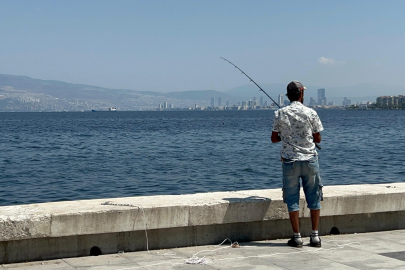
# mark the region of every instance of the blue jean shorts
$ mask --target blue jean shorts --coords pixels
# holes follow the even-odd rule
[[[287,205],[289,213],[290,212],[299,210],[300,188],[300,179],[301,179],[303,188],[305,195],[308,209],[316,210],[321,208],[320,201],[324,200],[322,190],[323,184],[322,184],[319,172],[319,165],[317,156],[316,156],[307,161],[292,161],[285,158],[282,163],[283,177],[283,200]]]

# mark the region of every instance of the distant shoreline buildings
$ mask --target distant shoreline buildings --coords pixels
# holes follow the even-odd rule
[[[379,106],[396,107],[405,105],[405,96],[403,95],[399,95],[397,96],[382,96],[378,97],[376,101],[376,105]]]
[[[405,95],[391,96],[381,96],[376,99],[376,102],[366,101],[358,102],[352,105],[352,101],[346,97],[343,98],[341,105],[337,105],[333,102],[327,103],[326,89],[321,87],[318,91],[318,96],[316,101],[312,96],[307,106],[316,109],[373,109],[398,108],[400,107],[405,109]],[[160,105],[157,110],[198,110],[202,111],[235,110],[274,110],[279,108],[275,103],[268,101],[264,101],[262,96],[258,99],[254,96],[252,100],[238,102],[234,105],[230,105],[230,102],[226,100],[225,105],[222,105],[222,97],[211,97],[210,104],[211,106],[204,107],[197,104],[191,108],[173,108],[173,105],[165,103]],[[289,105],[289,100],[284,100],[284,94],[279,94],[277,98],[277,103],[282,107]]]
[[[173,108],[173,105],[161,104],[157,110],[205,110],[209,111],[220,110],[251,110],[274,109],[280,108],[274,103],[270,101],[264,101],[261,95],[260,98],[254,97],[250,100],[241,101],[231,105],[229,101],[225,101],[225,106],[223,106],[222,101],[222,97],[210,97],[210,106],[205,107],[195,104],[194,107],[184,108]],[[338,106],[333,102],[329,102],[327,105],[326,89],[321,87],[318,91],[318,98],[316,103],[314,98],[310,96],[310,101],[308,107],[324,109],[342,109],[348,106],[351,106],[351,100],[344,97],[342,105]],[[284,94],[279,94],[276,102],[282,107],[289,105],[289,100],[284,98]]]

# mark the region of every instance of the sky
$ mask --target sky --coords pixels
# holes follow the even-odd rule
[[[307,1],[255,0],[109,0],[0,0],[0,74],[23,75],[38,79],[53,80],[111,88],[166,92],[197,90],[211,90],[224,91],[249,83],[248,79],[228,63],[219,58],[224,57],[238,66],[258,83],[287,83],[293,80],[300,80],[305,85],[316,85],[322,87],[338,87],[367,83],[403,86],[405,47],[405,1],[399,0],[379,1],[373,0]]]

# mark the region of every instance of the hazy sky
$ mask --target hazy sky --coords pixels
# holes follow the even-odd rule
[[[161,91],[160,92],[210,89],[222,91],[250,82],[236,70],[219,57],[224,57],[232,61],[259,83],[286,83],[295,79],[302,81],[304,85],[331,86],[346,86],[369,82],[402,86],[405,73],[405,1],[387,0],[383,1],[365,0],[314,1],[204,0],[146,0],[142,1],[66,0],[53,1],[49,0],[0,0],[0,74],[24,75],[40,79],[49,79],[114,88]]]

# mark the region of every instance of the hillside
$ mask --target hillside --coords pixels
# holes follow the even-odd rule
[[[34,79],[26,76],[20,76],[0,74],[0,111],[52,111],[105,109],[109,107],[117,107],[121,110],[137,110],[154,109],[166,102],[180,108],[187,108],[195,105],[206,106],[209,104],[211,97],[219,97],[235,100],[231,95],[211,90],[192,91],[164,93],[149,91],[139,91],[124,89],[111,89],[95,86],[79,84],[73,84],[59,81]]]

